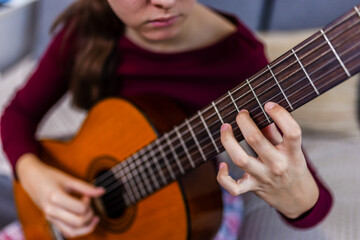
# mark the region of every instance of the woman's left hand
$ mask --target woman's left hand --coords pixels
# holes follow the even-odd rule
[[[245,139],[257,154],[258,158],[250,156],[244,151],[235,138],[230,124],[224,124],[221,128],[221,141],[226,150],[233,162],[245,172],[242,178],[235,180],[229,175],[228,166],[223,161],[220,165],[217,179],[220,184],[233,195],[239,195],[248,191],[252,191],[287,217],[293,219],[298,217],[302,214],[311,209],[317,202],[319,195],[319,190],[315,181],[307,166],[305,158],[301,148],[301,130],[299,126],[289,113],[284,108],[277,104],[270,102],[265,105],[265,109],[269,116],[274,120],[275,124],[271,124],[261,131],[254,122],[246,110],[242,110],[237,116],[236,121]],[[275,123],[279,128],[283,135],[277,130]]]

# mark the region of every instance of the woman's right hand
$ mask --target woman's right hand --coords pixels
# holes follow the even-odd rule
[[[105,193],[104,189],[95,187],[88,183],[73,177],[59,170],[45,164],[36,156],[32,154],[25,154],[19,158],[16,166],[16,170],[20,183],[35,203],[43,212],[46,218],[57,227],[66,238],[71,238],[85,235],[93,231],[100,219],[95,215],[90,205],[90,197],[98,197]]]

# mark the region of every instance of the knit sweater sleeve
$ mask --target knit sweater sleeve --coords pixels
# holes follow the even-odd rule
[[[1,118],[0,126],[3,149],[14,170],[16,163],[20,156],[26,153],[40,154],[39,144],[35,137],[35,132],[40,121],[53,104],[65,93],[68,87],[68,81],[65,73],[66,65],[68,65],[71,53],[69,44],[63,46],[63,39],[67,36],[64,28],[56,34],[40,60],[35,70],[28,79],[24,86],[19,89],[5,109]],[[69,43],[71,40],[71,36],[66,42]]]

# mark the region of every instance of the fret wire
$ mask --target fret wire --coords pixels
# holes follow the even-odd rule
[[[232,103],[234,104],[237,111],[237,112],[241,112],[240,111],[232,95],[230,91],[228,91],[228,94],[231,99]]]
[[[135,162],[134,156],[130,156],[128,161],[126,162],[129,162],[129,170],[131,173],[130,175],[133,180],[134,184],[137,188],[137,190],[140,196],[140,199],[144,198],[142,197],[147,195],[145,189],[144,184],[139,175],[139,171],[138,167]],[[143,192],[145,192],[145,194],[140,194]],[[138,184],[140,183],[141,185]]]
[[[122,162],[122,172],[125,174],[121,175],[115,174],[115,172],[113,172],[113,174],[118,180],[119,181],[120,179],[120,184],[123,183],[121,184],[125,187],[125,191],[126,191],[129,203],[130,204],[136,202],[136,199],[134,190],[130,183],[127,179],[127,174],[125,171],[126,166],[124,166],[125,162]],[[108,189],[107,189],[108,191],[110,190]]]
[[[124,167],[125,177],[128,182],[129,184],[130,182],[131,189],[133,192],[135,196],[136,200],[137,200],[141,199],[140,192],[136,183],[134,179],[134,174],[133,176],[132,171],[129,164],[131,164],[130,161],[129,161],[124,162],[123,160],[122,164],[123,162],[125,166]]]
[[[166,186],[167,182],[167,181],[163,172],[159,164],[159,162],[155,155],[155,154],[152,148],[149,148],[153,146],[149,146],[152,144],[150,144],[146,146],[148,147],[147,148],[150,154],[152,162],[153,162],[156,167],[156,170],[157,168],[159,175],[160,173],[160,177],[164,185],[165,184]]]
[[[131,205],[131,202],[128,195],[128,192],[126,192],[124,193],[123,191],[122,196],[124,200],[126,205],[129,206]]]
[[[116,173],[113,173],[116,178],[119,179],[120,179],[121,182],[124,187],[127,194],[128,200],[127,198],[128,202],[128,206],[129,205],[132,203],[136,202],[136,200],[133,194],[130,185],[129,187],[129,183],[128,181],[124,181],[123,178],[126,178],[125,174],[122,176],[117,176],[120,174]]]
[[[173,180],[177,179],[176,178],[170,165],[166,156],[160,143],[159,144],[159,139],[160,138],[156,139],[155,143],[156,143],[159,149],[161,154],[168,169]]]
[[[335,55],[337,59],[347,75],[349,76],[347,77],[351,77],[351,75],[348,70],[339,56],[331,43],[328,38],[325,34],[323,30],[322,29],[320,30],[326,41]]]
[[[186,146],[184,140],[183,142],[182,136],[181,136],[177,127],[176,125],[174,129],[177,135],[178,139],[179,139],[182,146],[190,163],[193,168],[195,168],[195,165],[189,152]]]
[[[134,158],[138,160],[135,161],[139,164],[136,165],[139,167],[139,172],[141,173],[143,180],[144,178],[145,184],[145,185],[149,193],[153,192],[153,189],[149,180],[147,176],[146,176],[144,164],[143,166],[142,162],[143,164],[142,157],[140,155],[144,153],[143,148],[142,150],[134,154]]]
[[[153,170],[151,166],[151,164],[147,155],[146,153],[146,151],[142,157],[143,162],[145,162],[145,166],[146,165],[149,172],[150,172],[151,178],[153,182],[155,185],[156,189],[159,189],[160,187],[160,185],[156,178]]]
[[[358,6],[354,6],[355,11],[356,11],[360,18],[360,12],[358,8],[356,7]]]
[[[172,143],[169,138],[168,133],[165,133],[164,136],[167,142],[167,144],[168,144],[173,156],[174,156],[174,158],[180,170],[180,171],[184,176],[185,172],[181,163],[180,159],[179,159],[174,147],[173,147]]]
[[[278,81],[270,66],[268,64],[267,66],[276,83],[280,90],[287,102],[291,109],[292,110],[294,110],[293,107],[287,97]]]
[[[198,114],[208,134],[215,148],[218,153],[220,152],[214,140],[208,127],[200,111],[198,111]]]
[[[250,83],[248,79],[246,79],[246,82],[250,88],[255,98],[258,103],[258,104],[260,107],[268,122],[271,123],[271,120],[270,122],[269,118],[262,105],[254,91],[254,90]]]
[[[222,124],[224,124],[224,122],[216,106],[214,102],[212,102],[212,105],[216,112]]]
[[[309,81],[311,85],[314,89],[318,96],[319,94],[320,96],[320,94],[318,90],[314,84],[312,80],[307,72],[305,68],[298,57],[293,48],[292,50],[293,54],[296,58],[298,62],[305,74]]]
[[[135,168],[132,168],[129,167],[129,172],[130,171],[132,176],[134,180],[133,180],[135,184],[136,185],[138,190],[139,190],[140,198],[144,198],[142,197],[147,195],[147,194],[144,187],[143,182],[140,178],[136,164],[135,163],[134,156],[130,156],[129,160],[130,164],[130,167],[132,163],[133,164],[135,165]],[[139,182],[142,185],[140,186],[139,187]],[[135,170],[135,174],[134,173],[133,175],[134,171]],[[134,170],[133,170],[131,169],[135,169]],[[134,177],[135,176],[135,179]]]
[[[132,203],[129,197],[129,192],[127,189],[124,193],[124,191],[121,191],[121,194],[124,200],[126,205],[129,206],[132,204]],[[106,190],[107,195],[109,193],[113,190],[116,190],[114,189],[119,188],[115,186],[116,188],[113,189],[109,191],[107,188]],[[116,182],[114,183],[116,184],[120,184],[120,185],[122,184],[118,181]],[[112,183],[111,187],[113,187],[114,186]],[[124,186],[124,184],[121,185]]]
[[[193,138],[202,156],[205,162],[207,159],[198,141],[194,132],[193,131],[192,127],[191,127],[188,119],[185,119],[185,121],[188,127],[189,131],[190,131]]]

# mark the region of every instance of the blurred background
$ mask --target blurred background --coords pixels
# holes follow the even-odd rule
[[[307,239],[360,239],[360,176],[357,172],[360,168],[360,138],[357,115],[358,117],[359,86],[358,75],[294,112],[294,116],[303,128],[304,136],[304,146],[321,175],[330,186],[335,196],[335,205],[329,217],[315,229],[304,233]],[[295,1],[277,0],[199,0],[210,6],[236,15],[258,35],[265,45],[268,57],[271,61],[296,45],[316,31],[350,9],[360,2],[353,0],[299,0]],[[0,115],[16,88],[21,86],[36,65],[37,60],[41,55],[50,39],[49,28],[54,19],[73,0],[0,0]],[[39,136],[48,136],[74,132],[81,122],[85,114],[72,109],[66,96],[57,112],[44,125],[40,131]],[[16,218],[11,196],[11,171],[1,151],[0,152],[0,189],[2,189],[0,197],[0,229]],[[279,239],[284,239],[288,230],[284,229],[278,231]],[[267,233],[259,231],[256,239],[266,239]],[[245,214],[262,214],[248,212]]]

